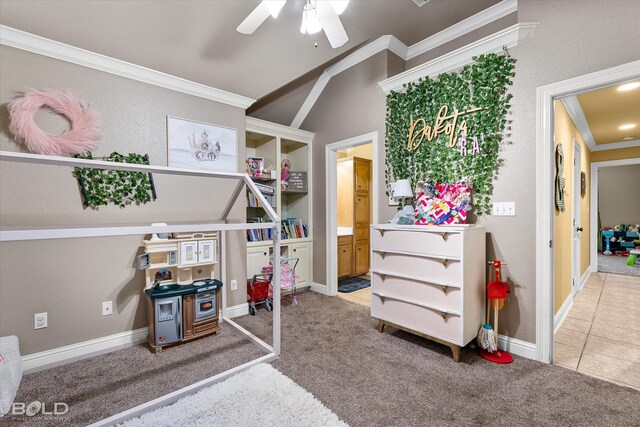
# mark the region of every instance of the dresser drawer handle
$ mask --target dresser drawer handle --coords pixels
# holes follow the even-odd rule
[[[445,242],[447,239],[448,233],[444,232],[442,233],[440,233],[440,235]]]
[[[448,287],[447,286],[443,286],[442,289],[443,292],[446,296],[448,289]]]

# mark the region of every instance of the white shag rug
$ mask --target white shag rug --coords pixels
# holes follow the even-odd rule
[[[268,364],[260,364],[191,395],[183,398],[171,405],[146,413],[139,417],[127,421],[121,425],[128,427],[147,426],[235,426],[242,427],[250,425],[271,426],[348,426],[310,393]]]

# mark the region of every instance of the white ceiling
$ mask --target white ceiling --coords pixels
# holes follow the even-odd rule
[[[258,4],[259,0],[164,1],[44,0],[40,1],[2,0],[0,4],[0,23],[21,30],[234,93],[258,99],[361,44],[383,35],[393,35],[409,46],[498,2],[498,0],[432,0],[420,8],[411,0],[352,0],[341,18],[350,40],[339,49],[332,49],[323,33],[304,37],[299,31],[303,0],[288,0],[277,19],[268,18],[252,36],[236,32],[236,27]]]

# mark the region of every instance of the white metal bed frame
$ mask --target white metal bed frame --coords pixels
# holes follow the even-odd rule
[[[141,224],[92,226],[22,227],[0,227],[0,242],[92,237],[135,235],[159,233],[219,231],[220,235],[220,249],[221,253],[220,274],[222,282],[226,283],[225,248],[225,231],[273,228],[273,254],[280,254],[281,220],[247,174],[238,173],[203,171],[148,165],[140,165],[59,157],[0,151],[0,161],[19,163],[129,171],[184,176],[227,179],[238,181],[219,220],[208,223],[190,223],[171,224],[164,226],[152,226]],[[280,356],[281,333],[280,314],[280,269],[273,268],[273,345],[271,346],[227,317],[227,302],[226,291],[222,292],[222,309],[221,322],[226,322],[266,352],[263,356],[241,365],[181,389],[92,424],[91,426],[100,426],[113,425],[160,407],[170,404],[187,395],[192,394],[203,388],[221,381],[254,365],[275,360]],[[226,223],[227,217],[245,186],[260,200],[272,223]]]

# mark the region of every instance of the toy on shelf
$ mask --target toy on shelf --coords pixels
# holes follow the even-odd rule
[[[288,182],[290,175],[291,165],[291,161],[287,159],[284,159],[281,164],[281,189],[282,191],[286,191],[288,186]]]

